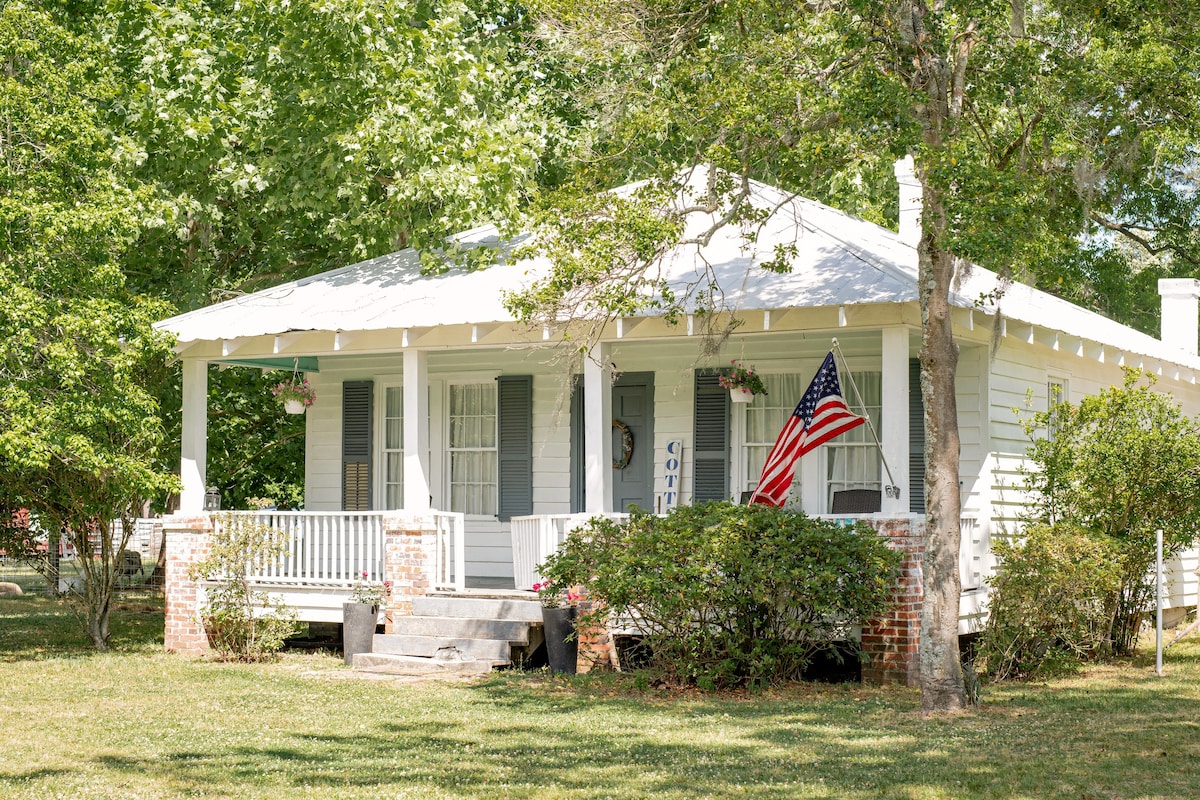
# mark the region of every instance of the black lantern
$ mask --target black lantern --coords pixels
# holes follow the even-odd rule
[[[204,502],[203,507],[204,511],[218,511],[221,507],[221,497],[220,493],[216,487],[209,487],[204,496]]]

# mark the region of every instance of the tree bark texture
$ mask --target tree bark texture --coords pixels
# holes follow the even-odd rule
[[[954,258],[938,248],[927,226],[919,248],[919,275],[923,314],[922,348],[920,352],[922,397],[924,402],[926,439],[925,446],[926,535],[923,570],[923,603],[919,645],[920,681],[923,713],[954,711],[966,707],[958,641],[959,602],[961,591],[959,564],[961,501],[959,487],[960,444],[955,387],[958,348],[953,338],[950,315],[949,290],[954,272]],[[931,208],[927,188],[925,213],[940,211],[940,207]]]
[[[960,444],[955,387],[958,352],[952,329],[950,298],[956,259],[944,249],[947,221],[939,182],[931,177],[931,164],[946,153],[962,104],[966,67],[975,33],[974,23],[968,23],[948,53],[938,53],[930,44],[935,39],[926,25],[931,11],[924,2],[900,4],[911,73],[908,77],[916,100],[913,112],[922,125],[923,152],[917,159],[917,174],[923,189],[922,233],[918,248],[918,290],[922,318],[921,385],[925,418],[925,447],[926,535],[922,581],[923,587],[922,615],[918,650],[922,707],[924,714],[954,712],[967,706],[958,641],[958,623],[961,582],[958,568],[961,505],[959,485]]]

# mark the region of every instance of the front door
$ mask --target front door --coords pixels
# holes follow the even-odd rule
[[[621,375],[612,390],[613,482],[613,511],[626,512],[632,504],[646,511],[653,511],[654,491],[653,480],[654,454],[653,407],[653,373],[627,373]]]

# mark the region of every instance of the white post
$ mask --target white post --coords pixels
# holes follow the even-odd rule
[[[1156,660],[1156,674],[1162,677],[1163,673],[1163,546],[1163,530],[1159,528],[1156,532]]]
[[[909,508],[909,393],[914,388],[909,386],[909,330],[902,327],[889,327],[882,330],[882,364],[881,387],[882,401],[880,427],[881,450],[897,491],[889,492],[886,488],[889,473],[885,470],[882,475],[885,489],[880,510],[886,513],[907,513]]]
[[[916,258],[915,249],[919,243],[922,232],[921,216],[923,204],[923,189],[915,173],[915,164],[912,156],[908,155],[894,163],[894,172],[899,185],[899,237],[903,243],[913,247],[912,266],[916,266]]]
[[[585,510],[591,514],[612,512],[612,459],[612,402],[611,398],[612,370],[609,344],[600,344],[595,346],[584,361],[585,479]]]
[[[404,509],[408,511],[421,512],[430,510],[429,449],[429,400],[427,363],[428,357],[425,351],[408,348],[403,351],[403,411]]]
[[[207,392],[207,374],[208,362],[200,359],[183,359],[182,403],[181,465],[180,472],[182,487],[180,501],[180,511],[189,514],[199,513],[203,511],[206,488]]]

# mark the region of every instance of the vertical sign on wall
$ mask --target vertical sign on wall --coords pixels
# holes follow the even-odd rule
[[[664,467],[664,490],[658,499],[658,513],[666,513],[677,506],[679,501],[680,481],[680,469],[682,453],[682,440],[672,440],[667,443]]]

